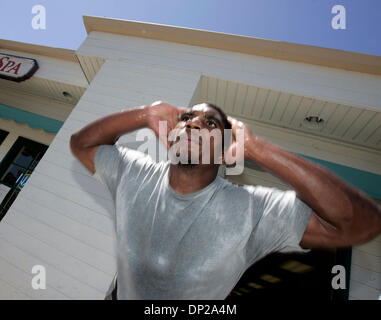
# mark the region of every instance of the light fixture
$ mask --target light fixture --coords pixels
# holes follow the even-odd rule
[[[73,100],[73,99],[72,95],[68,92],[67,91],[63,91],[62,94],[65,98],[69,100]]]
[[[247,285],[251,287],[256,289],[260,289],[264,288],[263,286],[253,282],[249,282]]]
[[[277,283],[281,281],[281,279],[279,279],[279,278],[269,274],[262,274],[260,277],[260,279],[271,283]]]
[[[301,126],[311,130],[317,130],[323,128],[324,126],[325,121],[321,118],[318,116],[308,116],[304,118],[301,124]]]
[[[288,260],[280,265],[280,268],[287,271],[295,273],[303,273],[312,271],[314,268],[311,266],[300,262],[295,260]]]

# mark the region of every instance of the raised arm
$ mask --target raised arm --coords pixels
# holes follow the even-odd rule
[[[381,207],[362,191],[355,188],[325,168],[295,155],[264,139],[253,135],[246,125],[234,119],[230,118],[233,128],[233,135],[235,129],[240,128],[245,129],[245,158],[256,163],[288,184],[296,191],[298,197],[306,203],[312,210],[311,218],[300,244],[304,248],[323,247],[347,247],[368,242],[381,233]]]
[[[104,144],[114,144],[122,135],[144,127],[150,127],[158,136],[158,121],[165,120],[169,123],[168,128],[171,128],[173,123],[177,122],[177,115],[183,110],[171,105],[159,101],[144,107],[121,111],[101,118],[90,123],[78,131],[72,134],[70,141],[70,147],[73,154],[93,175],[95,173],[94,158],[98,146]]]

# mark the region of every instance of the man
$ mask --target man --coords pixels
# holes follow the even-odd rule
[[[272,252],[303,252],[310,248],[346,247],[361,244],[372,239],[381,232],[381,210],[373,200],[324,168],[286,151],[264,139],[254,135],[245,124],[225,115],[217,106],[204,102],[186,110],[159,102],[145,107],[119,112],[94,121],[72,135],[70,144],[72,152],[87,169],[107,185],[115,202],[114,218],[117,237],[117,288],[114,293],[120,299],[225,299],[246,269],[263,257]],[[244,130],[244,158],[257,163],[295,189],[286,191],[260,186],[237,186],[217,175],[219,166],[216,160],[196,164],[161,162],[157,163],[144,153],[114,144],[119,137],[128,132],[145,127],[151,128],[159,137],[159,121],[166,121],[168,132],[174,129],[181,134],[186,134],[188,148],[200,142],[193,139],[191,132],[205,130],[223,130],[231,127],[233,132],[230,150],[237,150],[236,134],[238,129]],[[171,142],[162,140],[170,148],[181,142],[176,139]],[[211,150],[221,146],[222,141],[216,139],[211,146]],[[222,155],[222,161],[226,162],[226,151]],[[116,286],[115,278],[109,292]]]

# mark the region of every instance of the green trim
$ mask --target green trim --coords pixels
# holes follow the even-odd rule
[[[370,196],[377,199],[381,199],[381,175],[346,166],[331,162],[320,159],[315,158],[304,155],[298,154],[300,156],[318,164],[333,172],[347,182],[357,188],[361,190]]]
[[[301,154],[293,153],[310,161],[318,164],[332,172],[344,180],[348,183],[364,192],[368,195],[374,198],[381,200],[381,175],[362,170],[339,164],[320,159],[315,158]],[[247,162],[255,166],[257,166],[255,163],[248,161]]]
[[[12,119],[16,122],[22,124],[26,123],[32,128],[38,129],[41,128],[49,133],[57,133],[63,124],[63,122],[50,118],[26,111],[12,107],[0,104],[0,117],[7,120]]]

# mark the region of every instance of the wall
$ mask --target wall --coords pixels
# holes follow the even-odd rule
[[[70,135],[91,121],[111,113],[171,96],[170,103],[185,105],[190,101],[201,75],[190,72],[186,73],[160,67],[149,67],[128,62],[107,61],[99,72],[54,139],[48,150],[0,225],[0,297],[9,298],[54,299],[103,299],[115,271],[115,261],[113,227],[109,215],[113,208],[113,203],[106,188],[100,183],[72,156],[69,146]],[[37,264],[46,266],[47,277],[47,290],[33,290],[30,285],[32,277],[31,270]],[[132,136],[127,135],[120,139],[121,144],[134,139]]]

